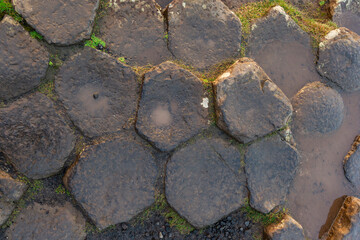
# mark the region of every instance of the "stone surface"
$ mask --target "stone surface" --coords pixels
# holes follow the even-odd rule
[[[332,132],[338,129],[342,124],[344,116],[344,104],[341,95],[335,90],[319,82],[313,82],[305,86],[293,97],[292,104],[294,109],[293,124],[293,130],[302,134],[324,134]]]
[[[52,103],[47,97],[40,93],[36,93],[13,103],[5,108],[0,108],[0,148],[17,170],[26,175],[27,177],[36,179],[48,177],[58,172],[62,169],[67,158],[74,147],[75,139],[72,129],[65,123],[64,119],[56,113]]]
[[[60,70],[55,83],[55,89],[74,123],[87,136],[92,137],[115,132],[127,127],[132,123],[135,117],[139,88],[135,74],[130,67],[125,66],[108,55],[89,47],[85,47],[84,51],[74,56],[68,61],[64,63]]]
[[[5,16],[0,23],[0,82],[1,86],[0,91],[0,101],[16,97],[31,90],[40,84],[40,81],[45,75],[49,60],[47,52],[44,47],[39,44],[36,39],[33,39],[23,27],[9,16]]]
[[[165,36],[164,21],[161,11],[158,9],[154,0],[139,0],[141,1],[125,0],[119,1],[115,0],[111,0],[110,5],[105,16],[99,21],[101,38],[106,42],[108,48],[119,57],[125,57],[127,62],[132,65],[143,65],[150,64],[154,65],[159,64],[172,56],[167,49],[167,45]]]
[[[179,144],[187,140],[208,126],[209,116],[208,107],[209,99],[206,94],[202,81],[188,71],[181,68],[175,64],[170,62],[165,62],[145,74],[144,81],[137,119],[136,127],[139,133],[152,143],[159,149],[163,151],[169,151],[175,148]]]
[[[98,228],[102,229],[115,224],[128,221],[154,202],[154,185],[157,174],[153,156],[136,135],[129,133],[126,133],[115,139],[95,145],[87,147],[81,154],[79,160],[76,165],[69,169],[64,179],[65,184],[67,185],[77,201],[88,214]]]
[[[282,140],[277,133],[273,136],[265,138],[250,145],[246,151],[245,156],[245,169],[247,178],[248,188],[250,192],[250,205],[257,210],[264,213],[268,213],[277,206],[283,204],[285,200],[293,180],[295,178],[299,162],[299,155],[296,149],[286,142]]]
[[[360,36],[353,32],[345,28],[340,28],[332,31],[327,34],[324,41],[319,44],[319,59],[317,65],[319,73],[342,88],[344,90],[350,92],[360,90]]]
[[[169,44],[170,50],[176,58],[199,69],[204,69],[228,59],[239,56],[241,39],[241,24],[239,18],[222,3],[221,0],[175,0],[167,7],[168,16]]]
[[[292,115],[292,107],[290,101],[279,88],[275,85],[261,68],[252,59],[246,58],[242,58],[233,65],[215,81],[216,101],[216,112],[218,120],[217,124],[222,129],[242,142],[248,142],[263,136],[284,126]]]
[[[232,10],[235,10],[241,7],[242,6],[246,5],[247,3],[254,2],[259,2],[262,0],[221,0],[222,2]]]
[[[180,215],[184,217],[195,227],[200,228],[214,223],[242,206],[247,195],[245,175],[240,166],[241,156],[236,147],[231,145],[228,142],[216,136],[215,137],[201,138],[179,150],[173,155],[167,165],[165,185],[166,197],[169,203]]]
[[[85,239],[86,235],[85,230],[85,220],[79,211],[74,208],[68,201],[64,206],[59,205],[57,206],[42,205],[38,203],[29,206],[25,209],[17,216],[16,221],[6,232],[7,239],[12,240],[47,240],[51,239],[64,240],[78,240]]]
[[[345,27],[357,33],[358,34],[360,34],[360,0],[331,0],[330,3],[330,12],[332,16],[332,20],[339,26],[341,27]]]
[[[279,223],[270,225],[265,228],[265,232],[268,238],[272,240],[304,240],[306,239],[304,233],[304,231],[301,225],[290,216],[289,215],[285,215],[285,217]]]
[[[156,0],[157,3],[163,8],[165,8],[168,4],[172,2],[174,0]]]
[[[351,149],[345,157],[344,160],[344,169],[346,178],[358,189],[360,189],[360,151],[359,147],[360,141],[360,135],[355,138],[355,139],[351,148]]]
[[[46,1],[38,0],[11,0],[14,6],[16,11],[21,14],[28,24],[32,26],[37,32],[44,36],[44,37],[47,42],[61,45],[68,45],[76,43],[90,37],[91,32],[97,9],[99,4],[99,0],[85,0],[81,1],[73,0],[64,0],[60,1],[56,0],[50,0]]]

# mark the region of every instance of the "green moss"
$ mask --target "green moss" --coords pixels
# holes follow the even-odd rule
[[[67,196],[71,196],[70,192],[61,184],[55,189],[55,193],[58,194],[66,194]]]
[[[41,84],[40,84],[38,88],[38,92],[45,94],[47,97],[55,101],[57,100],[57,96],[55,94],[55,90],[54,92],[55,86],[53,79],[52,81],[48,81]]]
[[[124,57],[120,57],[116,59],[118,60],[118,61],[122,63],[126,64],[126,61]]]
[[[42,35],[35,31],[30,31],[30,36],[35,39],[42,40],[43,40],[44,37]]]
[[[106,47],[106,43],[104,41],[97,37],[93,34],[92,33],[91,40],[87,40],[85,43],[85,46],[91,47],[97,49],[98,46],[101,45],[105,48]]]
[[[5,16],[3,15],[8,15],[12,17],[15,21],[19,22],[23,21],[23,19],[15,10],[10,0],[0,0],[0,20]]]

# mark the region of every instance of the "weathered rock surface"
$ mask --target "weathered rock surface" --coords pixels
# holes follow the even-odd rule
[[[331,0],[330,3],[330,12],[332,16],[332,20],[339,26],[341,27],[345,27],[357,33],[358,34],[360,34],[360,1],[358,0]]]
[[[184,217],[194,226],[200,228],[212,224],[216,222],[233,211],[243,206],[244,200],[247,196],[245,175],[240,167],[241,156],[235,146],[231,146],[228,142],[218,137],[212,137],[210,138],[201,138],[176,152],[171,158],[167,165],[166,180],[165,179],[166,191],[166,197],[169,203],[180,215]]]
[[[355,138],[355,139],[350,151],[348,153],[345,157],[344,162],[344,169],[346,178],[358,189],[360,189],[360,151],[359,147],[360,143],[360,135]]]
[[[257,210],[262,212],[267,213],[274,209],[275,207],[284,203],[289,189],[296,174],[299,162],[299,154],[295,148],[281,139],[279,135],[275,135],[258,141],[249,146],[245,154],[245,169],[247,178],[248,188],[250,192],[250,205]]]
[[[230,8],[230,9],[235,10],[248,3],[253,2],[259,2],[262,0],[221,0],[224,4]]]
[[[64,119],[57,114],[53,108],[53,104],[47,97],[40,93],[36,93],[13,103],[5,108],[0,108],[0,148],[18,171],[20,171],[28,177],[36,179],[43,178],[53,175],[61,170],[67,158],[74,147],[75,139],[73,132],[69,126],[65,123]]]
[[[76,43],[90,37],[94,20],[99,3],[99,0],[85,0],[81,1],[73,0],[62,0],[64,1],[52,0],[45,1],[39,0],[14,0],[11,2],[15,5],[15,10],[22,15],[28,24],[32,26],[37,32],[44,36],[44,37],[47,42],[61,45],[68,45]]]
[[[115,0],[111,0],[110,5],[105,16],[99,21],[101,37],[106,43],[108,48],[119,57],[126,57],[126,61],[132,65],[144,65],[149,64],[156,65],[170,58],[171,54],[167,49],[167,45],[165,36],[164,21],[161,11],[158,9],[154,0],[142,0],[138,1],[128,0],[119,1]]]
[[[231,11],[219,0],[175,0],[167,8],[168,13],[169,45],[171,51],[175,57],[199,69],[204,69],[221,62],[227,59],[236,57],[239,55],[241,39],[241,24],[239,18]]]
[[[208,126],[209,116],[208,108],[209,100],[206,94],[202,81],[188,71],[170,62],[165,62],[145,74],[144,81],[137,119],[136,127],[139,133],[154,144],[157,148],[163,151],[169,151],[175,148],[179,144],[186,141]]]
[[[292,99],[292,104],[294,109],[293,126],[293,130],[302,134],[324,134],[332,132],[336,130],[341,126],[344,116],[344,104],[341,95],[335,90],[319,82],[313,82],[303,87]]]
[[[239,60],[217,79],[215,83],[216,99],[216,110],[218,121],[217,123],[219,127],[242,142],[248,142],[263,136],[284,126],[292,115],[292,107],[289,99],[284,94],[270,79],[262,69],[251,59],[247,58],[243,58]]]
[[[317,64],[318,70],[320,74],[338,85],[344,90],[350,92],[360,90],[360,36],[353,32],[345,28],[340,28],[332,31],[325,36],[325,40],[319,44],[319,59]]]
[[[78,163],[68,170],[64,179],[65,183],[69,188],[77,201],[83,208],[94,222],[98,228],[102,229],[115,224],[128,221],[154,202],[154,185],[157,173],[153,155],[143,145],[139,138],[135,134],[125,133],[118,138],[92,146],[87,147],[81,154]]]
[[[16,221],[6,232],[7,239],[12,240],[47,240],[51,239],[64,240],[78,240],[85,239],[86,235],[85,230],[85,220],[79,211],[74,208],[68,201],[64,206],[56,206],[42,205],[38,203],[29,206],[25,209],[17,216]]]
[[[0,82],[1,86],[0,91],[0,101],[9,99],[20,95],[31,90],[41,83],[40,81],[45,75],[49,60],[47,52],[44,47],[39,44],[37,40],[33,39],[23,27],[9,16],[5,16],[0,23]]]
[[[18,180],[14,179],[8,174],[2,171],[0,171],[0,225],[2,225],[8,218],[12,212],[15,207],[15,202],[20,199],[24,192],[27,188],[26,184]]]
[[[130,67],[125,66],[108,55],[104,53],[91,48],[86,47],[83,52],[74,56],[68,61],[64,63],[60,70],[55,83],[55,89],[66,108],[71,118],[84,134],[90,137],[98,136],[107,133],[117,132],[123,128],[127,128],[132,122],[135,117],[138,95],[139,84],[137,83],[135,74]]]
[[[285,215],[285,217],[279,223],[270,225],[271,226],[266,227],[265,232],[268,238],[268,239],[275,240],[304,240],[306,239],[304,233],[304,231],[301,225],[290,216],[289,215]]]

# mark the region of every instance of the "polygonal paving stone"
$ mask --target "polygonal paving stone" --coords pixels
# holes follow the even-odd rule
[[[216,111],[218,119],[218,126],[242,142],[248,142],[263,136],[284,126],[292,115],[292,107],[290,101],[279,88],[275,85],[261,68],[252,60],[248,58],[242,58],[233,65],[215,81],[216,101]]]
[[[344,104],[341,95],[335,90],[319,82],[313,82],[303,87],[292,99],[292,104],[294,109],[293,126],[294,131],[304,134],[316,134],[318,133],[322,134],[329,133],[336,130],[341,126],[344,116]]]
[[[85,239],[86,235],[85,230],[85,220],[79,211],[74,208],[68,201],[64,206],[56,206],[42,205],[38,203],[29,206],[25,209],[17,216],[16,221],[6,232],[7,239],[12,240],[47,240],[51,239],[62,240],[78,240]]]
[[[110,50],[119,57],[126,57],[126,61],[132,65],[144,65],[149,64],[156,65],[169,58],[171,55],[167,48],[164,27],[164,19],[154,0],[123,0],[119,1],[115,0],[111,0],[105,16],[99,21],[101,38],[105,41]]]
[[[44,37],[47,42],[61,45],[68,45],[76,43],[90,37],[94,20],[99,3],[99,0],[84,0],[80,1],[74,0],[64,0],[60,1],[56,0],[49,0],[45,1],[39,0],[14,0],[11,2],[15,5],[15,10],[22,15],[28,24],[32,26],[37,32],[44,36]]]
[[[74,147],[75,139],[72,129],[65,123],[64,119],[57,114],[53,107],[53,103],[48,98],[42,94],[36,93],[13,103],[5,108],[0,108],[0,148],[15,167],[19,171],[26,175],[27,177],[36,179],[43,178],[53,175],[61,170],[67,158]]]
[[[277,206],[283,204],[286,198],[290,186],[295,177],[299,162],[299,155],[296,149],[286,142],[282,140],[278,134],[270,137],[267,137],[250,145],[246,151],[245,156],[245,169],[247,178],[248,188],[250,192],[250,205],[257,210],[267,214]]]
[[[169,203],[180,215],[184,217],[194,226],[200,228],[214,223],[244,205],[244,200],[247,196],[246,182],[245,175],[240,167],[241,156],[236,147],[231,145],[220,137],[205,138],[201,138],[179,150],[173,155],[167,165],[166,178],[165,183],[166,189],[166,197]]]
[[[206,95],[206,90],[204,89],[202,81],[188,71],[181,68],[175,64],[170,62],[165,62],[145,74],[144,82],[142,92],[137,119],[136,127],[139,133],[154,144],[157,148],[163,151],[169,151],[175,148],[178,144],[183,142],[195,135],[208,126],[208,106],[209,100]]]
[[[332,16],[332,20],[340,27],[345,27],[357,33],[358,34],[360,34],[360,0],[333,0],[331,1],[330,2],[330,12]]]
[[[68,170],[64,179],[65,183],[69,188],[77,201],[89,215],[99,229],[103,229],[111,225],[128,221],[154,202],[154,185],[157,172],[154,163],[154,158],[151,153],[135,135],[130,133],[124,133],[121,137],[92,146],[87,147],[81,154],[78,163]]]
[[[169,46],[171,51],[175,57],[199,69],[204,69],[221,62],[227,59],[237,57],[240,51],[241,35],[241,24],[239,18],[222,3],[221,0],[175,0],[167,7],[168,16]]]
[[[304,233],[304,231],[301,225],[290,216],[289,215],[285,215],[283,219],[278,223],[273,224],[266,227],[265,232],[268,238],[268,239],[273,240],[304,240],[306,239]]]
[[[340,28],[330,32],[325,36],[325,40],[319,44],[319,58],[317,65],[319,73],[342,88],[344,90],[350,92],[360,90],[360,36],[353,32],[345,28]]]
[[[16,97],[31,90],[40,84],[40,80],[44,77],[48,66],[49,57],[47,52],[44,47],[39,44],[37,40],[33,39],[23,27],[9,16],[5,16],[0,23],[0,82],[1,86],[0,91],[0,100],[6,100],[10,98]]]
[[[135,74],[130,67],[125,66],[106,54],[89,47],[85,47],[84,51],[74,56],[68,61],[64,63],[60,70],[55,83],[55,89],[66,108],[71,118],[84,134],[90,137],[98,136],[107,133],[115,132],[127,127],[134,120],[137,104],[139,83],[137,83]]]
[[[355,139],[351,148],[351,149],[345,157],[344,162],[344,169],[346,178],[358,189],[360,189],[360,151],[359,147],[360,143],[360,135],[355,138]]]

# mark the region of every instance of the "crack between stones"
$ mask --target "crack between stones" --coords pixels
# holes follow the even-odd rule
[[[240,174],[233,170],[222,156],[221,154],[216,151],[214,147],[211,147],[218,157],[220,158],[221,162],[223,162],[228,169],[235,175],[240,179],[241,179]]]
[[[170,48],[169,33],[169,27],[168,10],[168,5],[162,13],[164,21],[164,34],[166,41],[166,45],[167,49],[174,59],[175,58],[176,58],[174,54],[171,50]]]

